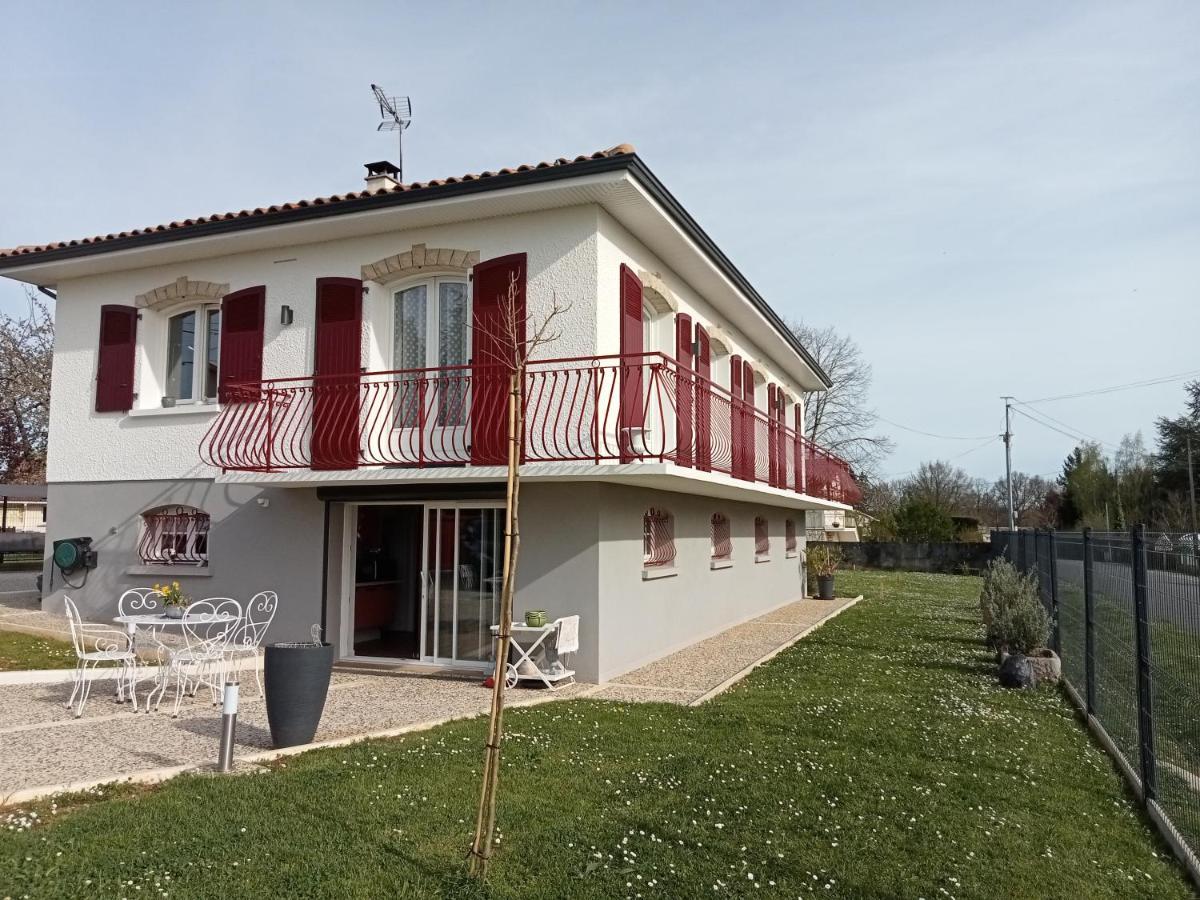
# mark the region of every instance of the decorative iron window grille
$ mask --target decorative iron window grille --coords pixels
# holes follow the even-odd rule
[[[763,517],[756,517],[754,522],[755,534],[755,553],[757,558],[764,558],[768,556],[770,551],[769,533],[767,519]]]
[[[716,560],[729,560],[732,556],[732,547],[730,523],[728,517],[717,512],[711,519],[711,559]]]
[[[674,562],[676,555],[673,532],[673,519],[669,512],[652,508],[643,515],[643,542],[644,552],[643,565],[648,568],[669,566]]]
[[[797,550],[797,534],[795,521],[792,519],[785,519],[785,552],[794,554]]]
[[[208,538],[210,523],[210,516],[201,510],[188,506],[177,505],[162,507],[143,513],[142,535],[139,547],[139,555],[143,563],[162,565],[184,565],[203,566],[208,564]]]

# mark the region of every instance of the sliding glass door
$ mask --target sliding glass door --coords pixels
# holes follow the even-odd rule
[[[427,505],[425,518],[424,625],[422,640],[422,659],[435,663],[486,664],[493,658],[493,636],[489,628],[497,622],[501,585],[504,508],[500,506]]]

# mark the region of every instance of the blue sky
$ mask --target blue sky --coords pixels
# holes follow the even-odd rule
[[[416,180],[568,155],[629,141],[782,314],[847,331],[875,365],[874,403],[881,415],[908,428],[971,440],[937,440],[882,423],[899,445],[881,471],[902,474],[928,458],[951,458],[977,476],[996,477],[1004,471],[1001,445],[983,441],[1003,429],[1002,393],[1030,399],[1200,369],[1196,346],[1200,256],[1200,3],[843,3],[729,4],[217,3],[202,4],[21,4],[8,11],[0,72],[0,246],[83,236],[357,187],[363,162],[395,154],[393,138],[376,134],[370,82],[414,96],[415,122],[406,140],[406,176]],[[1115,443],[1183,405],[1176,383],[1040,406],[1072,431]],[[1018,417],[1014,450],[1017,467],[1053,474],[1075,441]],[[0,283],[0,310],[18,311],[23,293]]]

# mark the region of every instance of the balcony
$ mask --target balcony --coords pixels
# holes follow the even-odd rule
[[[640,462],[665,462],[853,506],[862,495],[846,462],[815,445],[785,423],[783,406],[769,414],[661,353],[631,357],[609,356],[531,361],[525,375],[523,463],[572,462],[605,465]],[[204,439],[199,453],[204,461],[225,471],[272,472],[300,469],[331,471],[372,467],[415,468],[505,465],[509,371],[501,365],[468,366],[270,380],[236,385]]]

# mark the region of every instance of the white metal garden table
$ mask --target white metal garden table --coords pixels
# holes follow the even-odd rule
[[[182,627],[185,621],[183,617],[169,617],[161,613],[117,615],[113,619],[114,623],[124,626],[130,638],[130,644],[135,653],[137,652],[136,640],[139,627],[150,631],[160,651],[170,649],[157,640],[156,629]],[[187,623],[192,626],[205,626],[237,621],[237,617],[229,614],[200,613],[187,617]],[[134,679],[135,686],[138,679],[135,674]],[[158,664],[162,664],[161,656]]]

